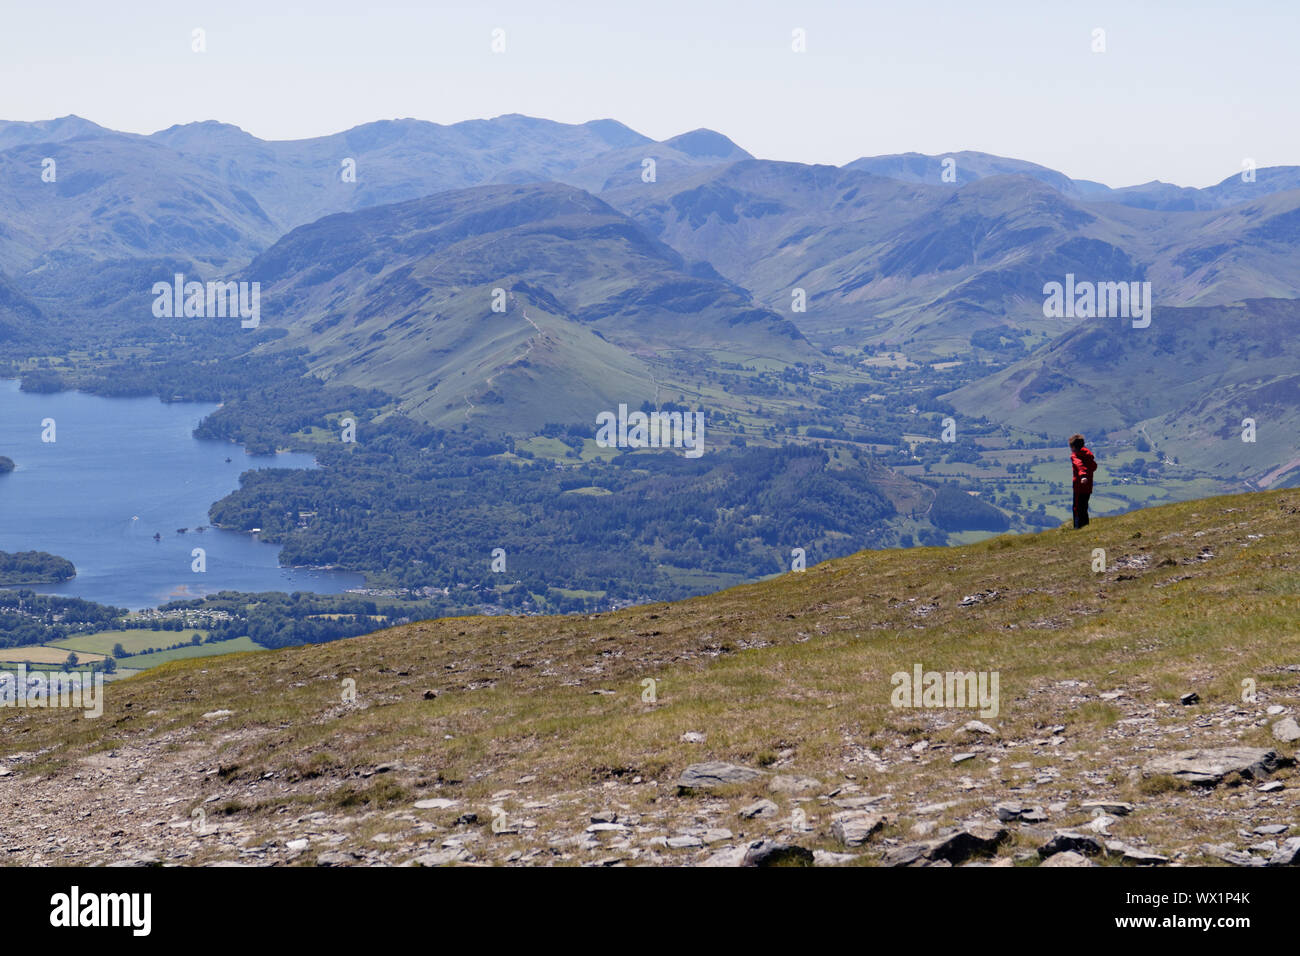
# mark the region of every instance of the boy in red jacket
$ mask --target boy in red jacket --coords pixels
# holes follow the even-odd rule
[[[1093,455],[1085,446],[1084,436],[1075,433],[1069,441],[1073,479],[1073,508],[1074,528],[1078,529],[1089,524],[1088,504],[1093,485],[1093,475],[1097,468],[1097,464]]]

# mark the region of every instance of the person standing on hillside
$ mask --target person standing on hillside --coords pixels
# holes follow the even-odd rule
[[[1098,467],[1093,455],[1085,446],[1085,438],[1080,434],[1074,434],[1069,441],[1073,479],[1073,517],[1075,530],[1089,524],[1088,504],[1093,487],[1093,475]]]

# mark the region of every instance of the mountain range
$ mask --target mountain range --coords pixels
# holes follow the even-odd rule
[[[1104,430],[1145,428],[1153,440],[1218,433],[1248,405],[1290,409],[1286,364],[1300,289],[1300,167],[1266,167],[1201,190],[1151,183],[1114,189],[1027,162],[974,152],[875,156],[834,167],[756,159],[719,132],[700,129],[657,142],[612,119],[573,124],[511,115],[446,125],[407,119],[372,122],[337,134],[296,141],[263,141],[223,122],[190,123],[143,135],[116,132],[77,117],[0,127],[0,349],[27,356],[42,334],[81,348],[164,341],[177,331],[148,312],[152,284],[181,272],[194,279],[239,278],[262,283],[266,326],[280,338],[259,349],[305,349],[308,367],[326,380],[385,389],[417,418],[529,434],[545,420],[588,420],[590,409],[663,399],[655,362],[691,357],[716,371],[724,361],[854,365],[868,350],[897,349],[915,363],[997,359],[985,378],[962,382],[950,398],[973,417],[1052,435],[1085,409]],[[1150,282],[1158,317],[1148,338],[1044,316],[1044,286],[1067,277],[1096,282]],[[1286,442],[1191,456],[1226,474],[1264,477],[1298,456]],[[1004,331],[1024,352],[992,356],[972,340]],[[495,289],[507,295],[505,312],[491,310]]]
[[[1067,272],[1100,279],[1151,279],[1161,305],[1222,304],[1245,298],[1297,296],[1300,288],[1295,248],[1300,229],[1300,167],[1259,169],[1251,183],[1236,175],[1202,191],[1155,183],[1115,190],[1025,162],[977,153],[867,157],[838,168],[756,160],[721,134],[701,129],[658,143],[610,119],[572,125],[512,115],[445,126],[414,120],[381,121],[308,141],[268,142],[216,121],[175,126],[148,136],[114,132],[73,116],[45,123],[0,123],[0,175],[9,187],[0,196],[0,268],[30,293],[72,311],[94,312],[133,264],[182,258],[190,269],[223,274],[237,271],[290,230],[333,213],[364,209],[452,190],[507,183],[562,182],[601,196],[693,262],[705,262],[767,306],[783,311],[822,346],[862,337],[950,350],[975,326],[1012,321],[1051,335],[1039,318],[1043,283]],[[788,311],[793,288],[804,288],[810,307],[802,317]],[[40,176],[46,158],[56,162],[55,183]],[[653,182],[642,181],[646,158],[655,159]],[[955,182],[944,182],[944,159],[952,159]]]

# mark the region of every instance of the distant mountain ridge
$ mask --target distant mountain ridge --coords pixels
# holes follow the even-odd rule
[[[215,121],[177,125],[146,136],[115,132],[76,116],[0,127],[0,348],[28,356],[30,343],[49,333],[73,349],[144,341],[135,316],[148,316],[151,285],[180,271],[193,280],[235,276],[263,284],[266,326],[284,334],[282,346],[307,348],[313,370],[332,380],[391,391],[406,411],[432,422],[508,425],[503,408],[526,409],[524,429],[545,420],[584,421],[595,404],[655,400],[655,357],[717,351],[733,366],[753,357],[815,367],[830,353],[894,347],[921,362],[976,355],[972,337],[1000,328],[1014,329],[1027,353],[1014,368],[965,390],[992,419],[1042,429],[1047,421],[1007,402],[993,380],[1021,395],[1027,382],[1057,382],[1053,349],[1091,343],[1043,311],[1045,285],[1072,276],[1083,282],[1148,282],[1160,316],[1190,320],[1216,309],[1278,309],[1300,297],[1300,167],[1270,167],[1199,190],[1154,183],[1114,189],[1027,162],[974,151],[865,157],[841,167],[757,159],[719,132],[697,128],[658,142],[610,118],[573,125],[512,114],[446,125],[408,119],[378,121],[326,136],[277,143]],[[1124,361],[1150,360],[1151,370],[1095,367],[1091,381],[1117,395],[1126,381],[1166,382],[1166,398],[1181,391],[1202,365],[1163,351],[1144,358],[1135,352]],[[1246,454],[1205,464],[1264,483],[1290,454],[1271,445],[1270,460]],[[1102,399],[1106,427],[1145,427],[1153,437],[1179,408],[1154,407],[1140,419]],[[1290,394],[1277,368],[1258,384],[1260,401]],[[1236,410],[1214,403],[1197,420],[1200,434]],[[506,313],[488,311],[487,296],[498,287],[511,296]],[[149,342],[167,341],[173,330],[154,324]],[[1075,382],[1060,395],[1085,402]],[[1256,385],[1226,382],[1243,398]],[[1051,406],[1051,388],[1033,392]]]
[[[959,151],[945,154],[902,153],[861,158],[842,166],[907,182],[962,185],[997,175],[1026,175],[1050,186],[1065,195],[1086,201],[1111,202],[1152,210],[1187,211],[1217,209],[1263,195],[1300,188],[1300,166],[1263,167],[1230,175],[1215,185],[1203,188],[1183,187],[1157,181],[1116,188],[1095,181],[1073,179],[1062,173],[1035,163],[974,151]]]
[[[326,218],[293,231],[252,262],[241,275],[262,285],[267,326],[288,330],[283,347],[307,346],[313,369],[331,380],[380,388],[401,398],[406,412],[437,424],[504,417],[501,428],[539,427],[547,421],[591,421],[599,410],[656,399],[656,379],[644,358],[661,350],[740,349],[790,361],[819,357],[790,320],[754,305],[745,295],[716,278],[690,274],[680,256],[598,198],[571,186],[550,183],[478,187]]]
[[[954,184],[910,183],[855,168],[815,167],[748,159],[703,170],[690,177],[610,190],[602,195],[691,260],[705,261],[767,306],[790,315],[819,347],[871,343],[908,346],[928,355],[959,353],[978,330],[1007,323],[1049,338],[1061,330],[1043,315],[1044,285],[1070,274],[1092,281],[1150,281],[1156,302],[1166,305],[1220,305],[1248,298],[1292,298],[1300,295],[1300,189],[1259,195],[1252,201],[1213,210],[1154,210],[1076,199],[1025,173],[992,175]],[[795,290],[804,290],[807,312],[791,312]]]
[[[1300,166],[1259,169],[1248,183],[1239,174],[1201,191],[1155,183],[1118,189],[1066,176],[1041,165],[974,151],[865,157],[839,168],[756,159],[719,132],[700,128],[657,142],[610,118],[574,125],[512,114],[445,125],[410,119],[376,121],[325,137],[268,142],[216,120],[178,125],[145,136],[115,132],[74,115],[37,123],[0,122],[0,178],[11,187],[0,193],[0,271],[34,308],[87,321],[114,309],[152,274],[172,269],[205,276],[232,275],[296,227],[330,216],[478,186],[557,181],[597,194],[683,256],[686,272],[720,278],[789,318],[821,348],[871,342],[941,354],[962,348],[972,333],[1007,322],[1048,338],[1058,331],[1041,317],[1042,286],[1069,273],[1099,281],[1149,281],[1161,305],[1219,305],[1250,298],[1300,296]],[[41,178],[46,159],[58,165],[52,182]],[[807,312],[791,307],[802,293]]]
[[[122,272],[124,262],[182,257],[192,271],[227,274],[241,267],[291,229],[328,215],[403,201],[450,190],[497,183],[564,182],[598,191],[623,179],[640,182],[643,158],[655,158],[664,177],[749,155],[718,134],[698,129],[661,145],[612,119],[571,125],[513,114],[489,120],[471,120],[446,126],[412,119],[379,121],[327,136],[295,141],[264,142],[232,125],[211,121],[173,126],[147,136],[112,131],[75,116],[38,123],[0,123],[0,177],[8,186],[0,196],[0,268],[35,296],[59,302],[61,308],[93,314],[103,297],[89,290],[114,286],[115,280],[100,271]],[[54,160],[53,182],[42,178],[46,159]]]

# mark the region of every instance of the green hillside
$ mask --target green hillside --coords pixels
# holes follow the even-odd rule
[[[919,180],[887,157],[883,163],[856,163],[840,168],[749,159],[649,185],[612,189],[603,196],[689,259],[707,262],[730,280],[750,290],[758,302],[789,316],[818,347],[887,344],[927,357],[968,351],[971,334],[1006,323],[1043,339],[1060,334],[1060,321],[1043,318],[1044,284],[1072,274],[1089,281],[1150,281],[1154,300],[1161,305],[1221,305],[1247,298],[1291,298],[1300,293],[1300,261],[1292,251],[1300,197],[1287,173],[1251,195],[1225,188],[1236,204],[1224,208],[1150,209],[1084,199],[1077,189],[1059,193],[1060,174],[1011,161],[993,163],[986,178],[959,176],[958,183],[944,184],[932,175]],[[791,312],[792,289],[806,290],[807,312]],[[874,174],[876,169],[897,175],[897,179]]]
[[[705,597],[590,616],[458,618],[423,622],[321,646],[174,663],[107,687],[104,717],[92,721],[66,711],[4,710],[0,729],[12,743],[0,789],[11,810],[6,846],[12,862],[165,862],[641,864],[736,863],[759,838],[824,852],[818,862],[961,863],[971,852],[999,865],[1034,865],[1064,841],[1097,864],[1275,862],[1300,805],[1288,720],[1300,706],[1300,579],[1296,541],[1300,490],[1191,501],[1095,521],[1089,529],[1002,537],[958,548],[866,552]],[[895,676],[915,669],[998,674],[997,710],[895,707]],[[718,760],[759,773],[714,768],[739,782],[677,787],[688,766]],[[1195,783],[1181,754],[1258,747],[1220,762]],[[57,824],[68,845],[50,845],[46,829]],[[964,828],[979,839],[953,839],[949,827]],[[207,829],[194,833],[192,812],[201,811]],[[85,813],[101,801],[116,813]]]
[[[1300,352],[1296,344],[1300,323],[1300,300],[1254,300],[1216,308],[1157,309],[1148,329],[1132,329],[1110,320],[1082,320],[1058,339],[1011,366],[945,396],[965,414],[982,416],[1012,427],[1065,436],[1078,429],[1128,434],[1129,439],[1147,441],[1146,458],[1177,458],[1180,465],[1217,478],[1235,476],[1263,487],[1275,486],[1300,464],[1300,391]],[[1244,418],[1255,420],[1254,441],[1242,441]]]
[[[680,257],[598,199],[570,186],[544,184],[470,189],[325,219],[294,231],[249,265],[244,276],[263,285],[268,326],[288,330],[277,348],[309,347],[311,369],[332,382],[380,389],[399,398],[403,411],[435,424],[473,424],[531,434],[547,421],[592,422],[599,411],[658,400],[659,383],[648,361],[663,356],[679,363],[684,353],[714,364],[707,351],[726,348],[789,363],[819,357],[790,322],[773,312],[756,308],[746,296],[717,279],[690,275]]]

